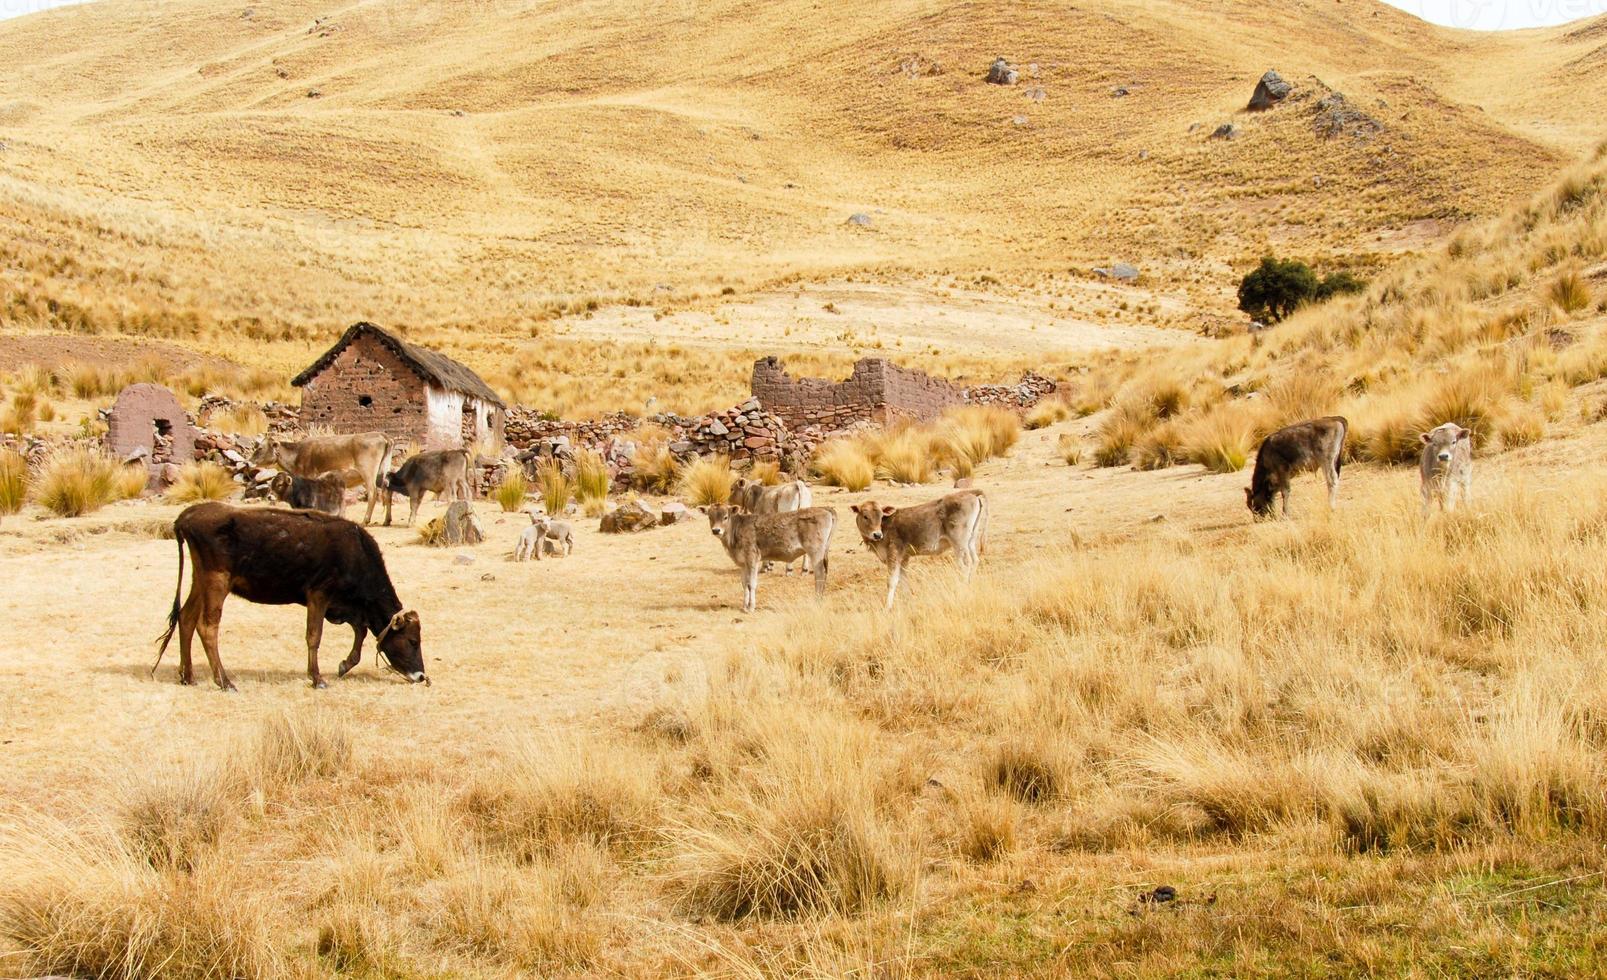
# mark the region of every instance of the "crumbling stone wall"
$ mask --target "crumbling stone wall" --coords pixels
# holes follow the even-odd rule
[[[882,358],[864,358],[856,363],[849,378],[840,382],[810,378],[791,378],[777,357],[767,357],[755,362],[750,390],[764,408],[795,429],[815,425],[827,430],[844,429],[856,423],[869,422],[883,425],[900,420],[927,420],[962,402],[961,392],[948,382],[916,370],[902,368]]]
[[[347,346],[326,369],[308,381],[302,388],[301,424],[306,427],[325,426],[337,433],[380,431],[403,443],[414,441],[424,444],[434,442],[430,414],[430,398],[425,381],[381,343],[365,335]],[[456,446],[461,408],[455,413],[442,413],[451,420],[448,431]]]

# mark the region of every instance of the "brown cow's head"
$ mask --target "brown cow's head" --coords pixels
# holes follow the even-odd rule
[[[378,639],[377,647],[392,668],[412,682],[428,682],[421,645],[420,619],[417,612],[404,610],[395,614]]]
[[[862,538],[867,544],[881,541],[884,535],[883,523],[896,512],[896,508],[891,506],[881,506],[872,500],[853,508],[857,527]]]
[[[1259,486],[1254,485],[1245,488],[1247,506],[1255,517],[1260,518],[1270,517],[1273,513],[1273,504],[1274,494],[1270,486]]]
[[[261,440],[253,452],[250,461],[254,465],[258,467],[266,467],[276,465],[278,461],[279,447],[282,441],[278,436],[266,435]]]
[[[715,504],[699,507],[699,511],[707,515],[709,519],[710,531],[716,537],[726,541],[730,528],[731,519],[740,511],[737,507],[726,504]]]

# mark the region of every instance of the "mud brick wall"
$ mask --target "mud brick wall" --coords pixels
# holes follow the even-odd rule
[[[337,434],[381,431],[399,442],[430,443],[429,395],[424,380],[386,348],[368,336],[354,341],[324,370],[302,387],[301,423],[304,427],[325,426]],[[452,418],[453,436],[461,420]]]
[[[764,409],[795,429],[813,425],[829,430],[845,428],[857,422],[886,423],[900,419],[926,420],[961,402],[961,393],[947,382],[915,370],[902,368],[880,358],[864,358],[856,363],[849,378],[840,382],[810,378],[791,378],[778,358],[768,357],[755,362],[750,389]]]
[[[107,416],[108,429],[105,443],[111,455],[123,460],[140,449],[150,453],[154,450],[157,420],[164,422],[171,440],[171,461],[181,463],[194,459],[197,431],[182,406],[172,392],[161,386],[149,383],[137,383],[122,389]]]

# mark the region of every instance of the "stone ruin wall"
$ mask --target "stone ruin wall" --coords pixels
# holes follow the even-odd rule
[[[751,391],[766,411],[780,417],[789,426],[796,429],[816,426],[828,431],[848,428],[856,423],[886,424],[900,419],[927,420],[962,402],[962,393],[948,382],[911,369],[902,368],[881,358],[865,358],[857,361],[849,378],[840,382],[811,378],[791,378],[777,357],[765,357],[754,364]]]

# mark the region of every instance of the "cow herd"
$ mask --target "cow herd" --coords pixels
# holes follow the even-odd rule
[[[314,436],[296,442],[266,439],[254,461],[284,468],[273,489],[292,509],[241,508],[211,501],[188,507],[173,522],[179,554],[178,582],[156,663],[177,634],[180,683],[193,684],[191,644],[198,631],[214,682],[225,691],[234,689],[218,655],[218,632],[224,598],[232,594],[256,603],[306,606],[307,673],[314,687],[325,687],[317,660],[324,622],[351,625],[355,642],[337,671],[341,677],[358,664],[366,637],[371,633],[383,664],[410,681],[428,683],[421,646],[419,615],[402,607],[378,544],[366,529],[339,516],[346,488],[355,483],[370,488],[365,522],[371,521],[380,486],[387,490],[386,525],[390,524],[390,493],[408,494],[411,525],[425,493],[468,499],[466,450],[422,452],[387,474],[393,443],[378,432],[354,436]],[[741,479],[733,485],[729,503],[704,506],[710,530],[741,574],[744,612],[755,610],[760,572],[772,563],[802,561],[802,572],[814,575],[816,594],[824,594],[837,515],[833,508],[813,506],[812,489],[800,479],[774,486]],[[891,610],[910,557],[953,551],[963,576],[971,576],[986,542],[988,499],[980,489],[962,489],[913,507],[894,507],[868,501],[851,508],[860,540],[888,569],[886,607]],[[1268,435],[1259,446],[1245,502],[1256,518],[1272,517],[1276,500],[1287,517],[1291,477],[1314,470],[1324,477],[1330,508],[1336,504],[1348,422],[1335,415],[1296,423]],[[1421,435],[1420,472],[1424,516],[1436,501],[1446,511],[1471,498],[1472,432],[1450,421]],[[513,559],[569,554],[573,548],[573,527],[547,514],[531,513],[532,524],[521,533]],[[190,595],[181,602],[186,550],[192,565]]]

